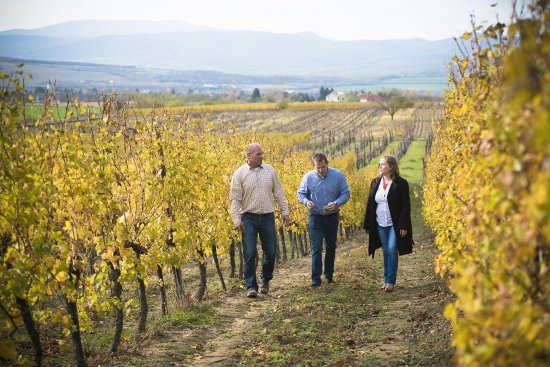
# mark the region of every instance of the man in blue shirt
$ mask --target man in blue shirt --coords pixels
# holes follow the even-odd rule
[[[324,275],[327,282],[332,283],[333,277],[339,219],[339,208],[349,200],[350,192],[344,173],[336,169],[328,167],[327,157],[321,153],[315,153],[312,158],[315,168],[304,175],[297,192],[299,201],[309,209],[308,218],[308,228],[310,237],[312,264],[312,287],[315,288],[321,285],[321,275],[323,271],[322,256],[324,238],[325,243]]]

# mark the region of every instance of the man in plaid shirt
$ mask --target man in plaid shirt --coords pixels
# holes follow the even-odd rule
[[[257,239],[259,233],[263,252],[260,293],[265,294],[269,293],[269,281],[272,279],[276,253],[276,244],[275,211],[274,202],[276,202],[282,214],[284,225],[288,226],[290,222],[289,211],[281,183],[275,170],[271,165],[263,163],[263,151],[261,145],[256,142],[248,146],[246,150],[247,162],[237,169],[232,176],[230,191],[230,199],[231,203],[230,212],[234,222],[234,229],[242,231],[245,283],[247,290],[247,297],[253,298],[257,297],[258,287],[256,275]]]

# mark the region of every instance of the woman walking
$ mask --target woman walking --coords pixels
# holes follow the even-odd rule
[[[379,164],[379,176],[371,182],[363,227],[369,234],[369,247],[368,254],[374,258],[374,251],[382,246],[384,266],[384,280],[381,290],[388,292],[392,292],[395,286],[398,267],[398,257],[412,252],[412,227],[410,214],[411,208],[408,182],[400,176],[397,161],[393,156],[383,156]]]

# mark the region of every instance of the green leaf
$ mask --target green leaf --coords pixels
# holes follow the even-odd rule
[[[16,361],[18,357],[18,353],[13,341],[6,339],[2,338],[4,339],[0,339],[0,358],[11,361]]]

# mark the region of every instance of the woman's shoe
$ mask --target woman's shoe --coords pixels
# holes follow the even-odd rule
[[[385,282],[380,289],[381,290],[385,290],[387,285]]]
[[[385,292],[388,293],[393,292],[394,288],[394,286],[390,284],[387,284],[384,289]]]

